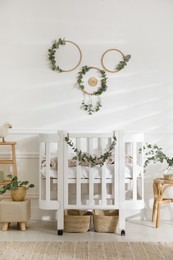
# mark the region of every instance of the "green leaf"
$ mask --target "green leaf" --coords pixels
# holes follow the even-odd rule
[[[131,56],[132,55],[127,55],[124,57],[124,61],[128,62],[130,60]]]

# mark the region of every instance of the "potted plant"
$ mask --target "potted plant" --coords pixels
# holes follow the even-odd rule
[[[154,145],[150,144],[147,143],[146,146],[143,146],[144,155],[145,155],[147,159],[145,160],[144,165],[144,169],[146,169],[149,164],[152,163],[158,163],[156,162],[164,163],[162,162],[166,161],[168,166],[164,173],[164,177],[166,177],[168,174],[168,178],[172,176],[173,179],[173,156],[172,158],[167,156],[163,151],[163,149],[155,144]]]
[[[19,181],[17,176],[14,176],[10,174],[6,176],[11,180],[7,184],[1,187],[0,188],[0,194],[4,194],[8,189],[11,193],[11,196],[12,200],[17,201],[22,201],[24,200],[26,195],[26,191],[30,188],[32,188],[36,186],[33,184],[29,184],[29,181]]]

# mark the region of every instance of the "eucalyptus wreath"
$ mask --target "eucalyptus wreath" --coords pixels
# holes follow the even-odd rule
[[[117,72],[121,70],[126,66],[128,61],[130,60],[131,56],[130,54],[126,55],[123,54],[122,51],[121,51],[117,49],[110,49],[106,50],[103,54],[101,58],[101,63],[104,69],[109,72],[113,73]],[[114,70],[111,70],[106,67],[104,63],[104,61],[105,55],[109,52],[113,52],[111,51],[115,51],[117,52],[122,56],[122,60],[117,64]]]
[[[80,89],[86,94],[91,95],[96,95],[96,96],[100,95],[107,90],[107,78],[106,73],[105,71],[98,68],[94,67],[83,66],[81,70],[81,71],[78,72],[77,81],[78,84]],[[91,69],[95,69],[98,70],[101,75],[101,85],[97,90],[97,91],[90,93],[85,90],[84,84],[83,77],[87,72],[91,70]]]
[[[111,158],[112,154],[113,151],[117,140],[115,136],[114,136],[110,146],[108,150],[103,154],[98,157],[95,155],[93,155],[93,156],[85,152],[83,152],[77,148],[75,146],[73,142],[67,137],[65,137],[65,140],[67,143],[72,149],[76,154],[76,160],[77,158],[80,163],[80,164],[85,163],[86,165],[86,162],[89,166],[93,167],[97,165],[100,165],[101,168],[107,160]]]
[[[74,70],[80,63],[82,58],[82,54],[80,49],[78,45],[75,43],[71,41],[65,40],[65,38],[61,39],[60,37],[59,39],[54,41],[51,47],[51,48],[48,49],[48,57],[50,62],[51,68],[53,71],[62,72],[68,72]],[[56,59],[55,55],[58,48],[59,49],[60,46],[66,45],[66,43],[70,43],[77,47],[78,50],[80,55],[79,61],[75,67],[71,69],[67,70],[61,69],[56,63]]]
[[[94,67],[83,66],[81,70],[81,71],[78,72],[77,81],[78,84],[80,89],[82,90],[84,94],[91,96],[99,96],[104,92],[107,90],[107,78],[106,73],[105,71],[98,68]],[[83,77],[86,73],[90,71],[91,69],[95,69],[99,72],[101,76],[101,80],[100,87],[95,91],[91,93],[85,90],[84,82]],[[93,102],[86,103],[84,99],[82,102],[81,108],[88,112],[89,115],[91,115],[95,112],[98,112],[102,106],[101,101],[101,99],[98,99],[95,106],[91,103]]]

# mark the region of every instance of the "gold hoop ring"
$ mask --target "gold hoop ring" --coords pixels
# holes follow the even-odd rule
[[[115,51],[120,53],[123,58],[124,61],[125,57],[124,55],[120,50],[116,49],[108,49],[108,50],[104,52],[101,58],[101,63],[104,69],[109,72],[114,73],[118,72],[119,70],[118,69],[112,70],[108,69],[104,64],[104,60],[105,56],[108,52]]]
[[[48,54],[51,65],[51,67],[53,71],[64,72],[69,72],[74,70],[78,67],[81,62],[82,57],[82,53],[78,45],[75,43],[71,41],[63,39],[60,38],[57,42],[56,39],[49,50],[48,48]],[[56,61],[55,54],[57,50],[58,48],[59,50],[59,46],[64,45],[67,43],[69,43],[73,45],[78,49],[79,53],[79,60],[77,64],[73,68],[69,69],[61,69],[57,64],[56,66]]]
[[[78,73],[77,81],[79,85],[79,87],[84,94],[91,95],[91,96],[94,95],[100,95],[107,90],[106,82],[107,80],[105,71],[102,70],[96,67],[92,67],[84,66],[83,68],[82,66],[82,70]],[[85,90],[83,83],[83,75],[84,75],[89,71],[92,69],[94,69],[98,71],[101,75],[101,85],[97,90],[97,91],[92,92],[92,93]]]

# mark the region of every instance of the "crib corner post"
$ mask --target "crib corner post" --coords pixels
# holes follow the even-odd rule
[[[57,234],[59,235],[63,235],[64,223],[64,166],[63,168],[64,162],[64,151],[63,153],[64,147],[64,132],[62,131],[58,131],[59,138],[58,147],[57,157],[58,159],[58,167],[57,174],[58,178],[57,187],[57,196],[59,204],[60,204],[58,209],[57,212]]]

